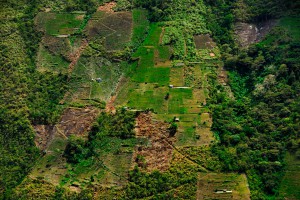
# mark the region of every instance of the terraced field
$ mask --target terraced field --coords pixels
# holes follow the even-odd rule
[[[169,190],[170,194],[176,193],[184,196],[187,190],[199,199],[222,197],[215,194],[211,188],[224,186],[218,182],[211,184],[206,178],[198,178],[198,185],[195,177],[208,176],[217,180],[216,176],[221,176],[222,180],[229,177],[231,181],[227,185],[231,187],[234,191],[229,198],[248,198],[248,194],[237,191],[245,185],[245,177],[233,174],[227,175],[210,173],[210,171],[219,171],[221,167],[218,158],[212,155],[209,148],[215,139],[211,130],[212,122],[212,116],[207,104],[209,85],[208,76],[217,76],[216,68],[220,67],[218,62],[219,54],[218,49],[208,35],[195,35],[195,50],[199,60],[192,62],[171,59],[173,52],[173,45],[162,45],[162,39],[165,33],[164,23],[149,23],[145,10],[136,9],[131,12],[96,11],[90,18],[85,27],[81,26],[84,15],[80,14],[65,15],[52,13],[37,17],[37,26],[45,31],[45,35],[40,45],[37,61],[39,72],[50,72],[67,74],[69,78],[69,89],[61,103],[66,103],[70,106],[81,107],[93,106],[101,108],[101,101],[109,104],[106,108],[106,112],[115,113],[117,108],[124,107],[130,112],[138,112],[136,120],[136,138],[103,137],[97,151],[98,156],[89,157],[76,164],[67,163],[63,155],[64,150],[67,144],[69,126],[73,126],[80,131],[76,135],[87,141],[87,130],[80,130],[87,125],[70,120],[65,121],[63,115],[60,122],[51,129],[52,136],[46,139],[41,137],[39,142],[47,154],[42,157],[30,175],[32,179],[40,176],[53,185],[60,185],[68,188],[72,191],[78,192],[92,184],[96,191],[94,195],[107,199],[119,194],[121,189],[128,184],[128,172],[137,166],[143,171],[150,173],[154,170],[169,173],[171,169],[193,173],[194,181]],[[127,47],[135,49],[129,61],[114,60],[110,59],[122,51]],[[179,125],[175,137],[169,135],[169,127],[172,121]],[[61,20],[56,26],[52,26],[57,20]],[[111,56],[103,56],[103,52],[107,53]],[[45,129],[45,127],[38,127],[37,130]],[[80,35],[73,34],[81,30]],[[68,123],[68,128],[62,125]],[[233,186],[235,182],[240,186]],[[81,121],[86,121],[85,116]],[[80,111],[84,113],[84,108]]]

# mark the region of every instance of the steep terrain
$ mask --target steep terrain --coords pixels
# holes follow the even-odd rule
[[[295,2],[244,0],[233,1],[185,0],[161,1],[131,1],[123,0],[113,1],[91,0],[81,1],[71,0],[67,2],[43,0],[39,2],[6,2],[0,13],[1,23],[1,65],[0,132],[0,199],[273,199],[277,198],[297,199],[300,194],[296,191],[299,162],[299,39],[299,4]]]

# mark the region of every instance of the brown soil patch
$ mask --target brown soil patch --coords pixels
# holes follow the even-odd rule
[[[106,3],[103,5],[98,7],[97,11],[101,11],[109,13],[113,13],[114,12],[113,8],[116,6],[116,2],[112,1],[113,2]]]
[[[46,150],[54,136],[56,132],[64,138],[67,138],[68,136],[73,134],[78,135],[85,135],[90,129],[92,124],[95,120],[96,117],[100,112],[98,108],[90,107],[85,108],[67,108],[62,115],[61,119],[59,123],[55,125],[39,125],[33,126],[36,132],[35,143],[41,150]]]
[[[36,133],[35,140],[34,139],[35,144],[39,149],[44,150],[46,149],[48,142],[52,137],[55,131],[54,130],[54,126],[52,125],[35,125],[34,128]]]
[[[64,112],[61,118],[60,123],[55,126],[59,129],[67,136],[74,134],[77,135],[83,135],[89,131],[91,127],[91,126],[94,121],[96,117],[100,112],[98,108],[90,107],[86,107],[88,108],[67,108]]]
[[[194,38],[195,44],[197,49],[213,49],[216,45],[213,41],[211,37],[207,34],[203,34],[205,35],[198,35],[194,36]]]
[[[79,15],[75,17],[77,18],[75,19],[82,20],[83,20],[85,15]]]
[[[235,32],[237,36],[237,38],[239,42],[242,47],[248,47],[250,44],[261,41],[265,36],[277,23],[277,21],[275,20],[268,20],[266,21],[261,23],[257,25],[256,24],[252,24],[239,22],[235,24]]]
[[[116,110],[114,106],[114,103],[116,99],[116,95],[112,96],[111,96],[110,100],[107,102],[106,107],[106,112],[111,112],[113,114],[117,113],[116,112]]]
[[[169,124],[161,121],[156,121],[152,119],[151,113],[141,113],[136,120],[136,127],[135,129],[137,137],[146,138],[149,140],[149,145],[145,146],[137,146],[134,153],[133,158],[133,163],[138,165],[141,169],[149,172],[154,170],[165,171],[169,168],[170,162],[172,160],[173,148],[173,144],[176,140],[175,137],[169,137],[169,129],[168,131]]]

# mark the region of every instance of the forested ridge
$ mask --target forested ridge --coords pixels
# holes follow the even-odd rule
[[[161,44],[173,46],[171,59],[175,60],[198,61],[193,36],[201,34],[209,34],[218,45],[224,67],[228,72],[228,80],[233,96],[218,82],[216,76],[209,77],[209,98],[206,106],[212,113],[213,122],[212,129],[217,140],[212,146],[208,155],[215,159],[217,164],[211,168],[225,172],[246,173],[251,193],[251,199],[270,199],[283,198],[279,192],[281,183],[285,174],[287,164],[285,159],[288,152],[300,160],[300,142],[299,138],[300,126],[300,42],[299,31],[289,30],[290,18],[299,18],[300,2],[281,0],[237,0],[233,1],[221,0],[167,0],[163,1],[153,0],[144,1],[140,0],[129,1],[125,0],[118,0],[116,10],[129,10],[135,8],[142,8],[148,10],[150,22],[160,23],[164,24],[164,36]],[[92,0],[48,1],[24,0],[20,1],[4,1],[0,9],[0,38],[1,55],[0,67],[0,199],[26,199],[27,188],[21,191],[15,187],[30,184],[40,189],[41,196],[51,199],[92,199],[93,188],[90,184],[82,193],[74,194],[60,186],[56,187],[39,178],[32,183],[25,178],[31,170],[35,163],[44,154],[35,145],[34,140],[35,136],[34,125],[53,125],[58,122],[63,111],[68,105],[60,103],[70,86],[68,75],[63,73],[41,72],[37,70],[36,61],[37,53],[43,34],[35,28],[34,19],[37,13],[47,8],[63,13],[75,11],[86,11],[86,20],[106,1]],[[76,164],[95,162],[105,165],[94,158],[105,154],[99,150],[115,137],[119,142],[113,150],[117,155],[120,150],[118,146],[132,147],[138,143],[133,139],[134,115],[118,109],[116,115],[100,114],[88,135],[87,140],[70,137],[63,155],[75,169]],[[146,173],[136,168],[130,170],[124,191],[113,190],[112,194],[123,199],[130,199],[151,197],[158,199],[171,199],[178,195],[183,199],[191,199],[197,184],[197,173],[202,170],[185,168],[177,165],[166,172],[157,171]],[[234,26],[235,22],[260,23],[270,19],[279,20],[286,17],[286,21],[280,21],[263,40],[253,44],[246,48],[240,47],[235,37]],[[132,34],[137,39],[125,48],[136,50],[144,38],[145,37]],[[89,52],[103,54],[102,48],[92,44]],[[169,191],[180,187],[184,188],[185,192],[177,194]],[[128,59],[131,50],[126,49],[126,54],[114,57]],[[149,30],[143,29],[139,34],[143,35]],[[45,191],[42,187],[49,187],[50,191]],[[91,176],[91,183],[95,178]]]

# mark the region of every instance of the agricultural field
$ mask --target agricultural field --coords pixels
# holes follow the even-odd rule
[[[225,173],[199,173],[197,187],[197,200],[210,199],[221,199],[223,200],[228,199],[232,199],[236,200],[241,199],[246,200],[250,200],[250,192],[245,174]]]
[[[73,34],[78,31],[81,27],[83,23],[85,15],[85,12],[69,13],[60,13],[44,12],[40,12],[36,17],[35,22],[38,29],[44,32],[48,35],[61,37],[65,37],[69,35]]]
[[[93,41],[97,39],[101,39],[105,47],[108,51],[122,50],[130,41],[132,32],[133,21],[131,12],[120,12],[110,13],[99,11],[92,16],[88,23],[84,32],[86,34],[89,41]]]
[[[180,168],[184,166],[193,169],[194,177],[200,172],[211,170],[219,171],[221,167],[217,158],[212,155],[209,146],[215,140],[211,131],[212,117],[206,103],[209,88],[208,77],[216,73],[210,68],[215,65],[219,56],[218,51],[209,35],[198,35],[194,37],[196,49],[199,55],[199,62],[190,63],[179,60],[175,61],[171,59],[173,52],[173,45],[162,45],[165,29],[164,24],[154,23],[149,23],[144,10],[135,9],[132,13],[128,12],[116,12],[99,10],[93,14],[83,30],[88,43],[84,43],[81,36],[61,38],[50,36],[45,36],[40,47],[38,60],[40,71],[49,71],[69,74],[69,89],[62,102],[68,102],[71,106],[82,107],[101,101],[108,102],[114,107],[127,107],[132,111],[153,110],[152,114],[140,114],[137,119],[136,138],[128,139],[107,136],[101,139],[101,145],[97,147],[97,153],[102,156],[87,158],[75,165],[66,163],[66,159],[61,159],[63,151],[67,144],[65,139],[57,130],[53,135],[52,143],[46,145],[47,154],[41,160],[32,173],[31,177],[37,177],[39,173],[50,183],[66,187],[75,192],[79,192],[90,184],[105,192],[97,196],[103,195],[109,198],[119,193],[118,189],[109,191],[103,188],[121,188],[127,184],[128,173],[136,164],[142,171],[151,172],[155,170],[168,172],[169,168]],[[119,51],[128,45],[137,48],[133,54],[130,62],[113,62],[108,58],[102,57],[102,51]],[[197,191],[202,188],[194,182],[188,184],[184,184],[169,191],[169,194],[176,193],[184,196],[188,189],[196,199]],[[168,123],[175,120],[178,127],[176,137],[168,137]],[[54,34],[53,30],[48,30],[47,34]],[[59,33],[63,33],[64,28],[60,28]],[[204,60],[212,60],[205,64]],[[147,33],[147,38],[141,37]],[[61,23],[60,27],[64,27]]]
[[[117,95],[116,105],[129,107],[131,109],[143,110],[148,109],[153,109],[156,114],[155,117],[160,120],[172,121],[175,117],[179,118],[178,126],[179,126],[176,145],[182,146],[195,145],[199,145],[203,144],[208,145],[213,141],[213,136],[210,131],[211,123],[211,119],[204,106],[206,104],[207,92],[207,76],[211,70],[198,64],[194,65],[186,65],[180,61],[174,63],[170,61],[171,51],[171,47],[162,45],[161,42],[164,32],[164,28],[159,25],[154,23],[150,27],[149,33],[142,45],[133,55],[133,60],[137,60],[132,65],[133,72],[130,78],[130,82],[125,85]]]

